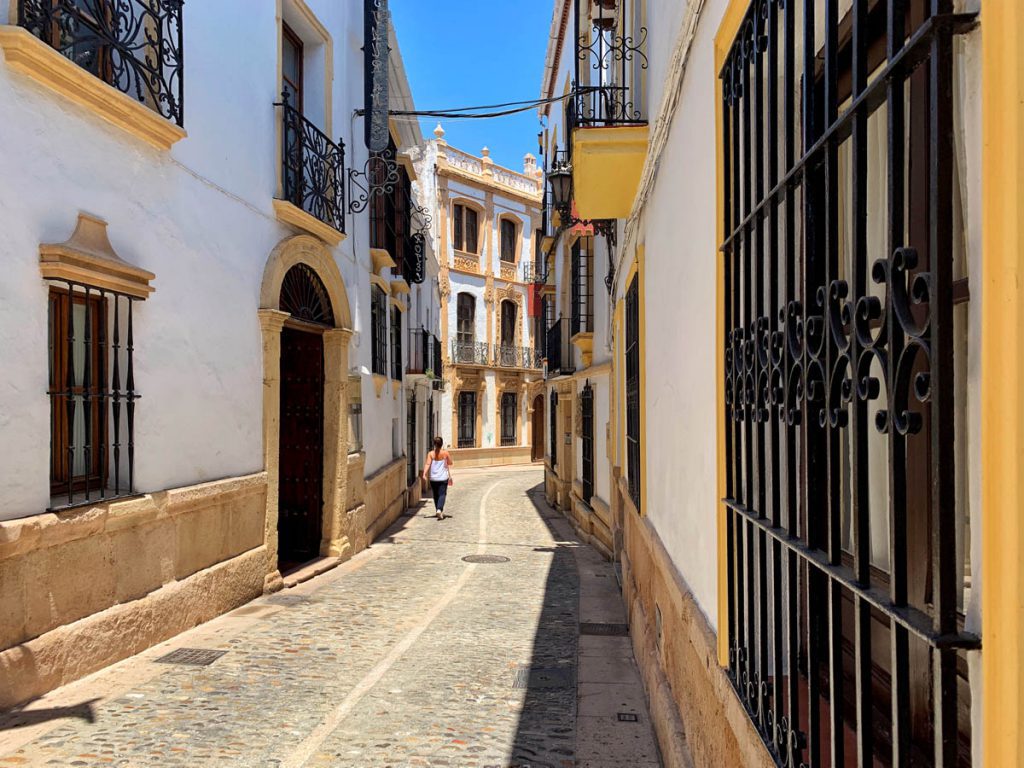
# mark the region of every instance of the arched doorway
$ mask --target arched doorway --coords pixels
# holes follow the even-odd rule
[[[544,437],[545,422],[544,415],[544,398],[543,394],[539,394],[534,398],[532,410],[532,440],[531,457],[532,461],[543,461],[545,448]]]
[[[280,366],[280,413],[278,503],[278,569],[283,573],[320,555],[323,524],[324,406],[324,356],[323,333],[334,326],[333,308],[322,281],[308,264],[300,263],[290,268],[282,283],[279,308],[290,315],[282,328]]]

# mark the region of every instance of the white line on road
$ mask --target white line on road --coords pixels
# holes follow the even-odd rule
[[[455,598],[468,581],[476,568],[476,564],[468,564],[456,581],[387,655],[371,669],[328,715],[281,763],[282,768],[299,768],[305,764],[330,736],[342,721],[355,707],[380,681],[392,667],[415,643],[437,617]],[[479,504],[479,531],[476,554],[483,554],[486,547],[486,505],[491,492],[503,481],[495,481],[484,494]]]

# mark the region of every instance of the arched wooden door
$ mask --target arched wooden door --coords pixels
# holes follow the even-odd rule
[[[540,394],[535,397],[533,404],[532,423],[532,442],[531,459],[534,461],[542,461],[544,457],[545,443],[544,395]]]
[[[281,334],[281,363],[278,521],[279,543],[279,571],[284,572],[319,556],[323,530],[324,414],[324,354],[323,331],[333,324],[331,305],[323,284],[313,269],[303,263],[292,268],[286,276],[281,291],[281,309],[291,314]]]

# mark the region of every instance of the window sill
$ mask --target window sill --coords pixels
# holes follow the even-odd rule
[[[476,274],[480,274],[480,259],[479,255],[457,250],[454,251],[454,270]]]
[[[583,368],[587,370],[591,365],[593,354],[593,332],[580,332],[571,337],[571,343],[581,352],[583,359]]]
[[[375,373],[372,375],[376,397],[379,399],[382,397],[383,391],[385,386],[389,380],[388,375]]]
[[[0,47],[9,66],[16,71],[29,77],[51,90],[84,107],[108,122],[159,149],[166,150],[188,135],[185,130],[91,74],[21,27],[10,25],[0,25]]]
[[[277,219],[281,222],[299,230],[304,233],[310,234],[325,242],[328,246],[335,247],[345,240],[346,235],[328,224],[321,221],[292,203],[281,199],[273,199],[273,206]]]

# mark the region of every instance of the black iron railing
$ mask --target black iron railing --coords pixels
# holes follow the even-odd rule
[[[17,23],[66,57],[120,91],[180,126],[184,125],[183,49],[182,0],[19,0]]]
[[[574,93],[567,106],[568,128],[643,124],[647,122],[644,73],[648,66],[647,51],[647,28],[641,23],[644,3],[639,0],[575,0],[575,16],[577,25]]]
[[[570,323],[562,317],[547,331],[547,364],[548,376],[556,376],[564,374],[570,374],[574,372],[573,358],[570,337]]]
[[[282,174],[283,198],[297,207],[340,232],[345,233],[344,171],[345,159],[344,144],[334,142],[287,102],[287,93],[284,100],[274,106],[280,107],[283,121]]]
[[[757,2],[748,11],[721,72],[723,278],[726,521],[729,673],[741,700],[779,766],[970,766],[974,742],[968,650],[980,648],[980,637],[963,630],[970,572],[964,541],[971,533],[961,489],[968,473],[959,460],[973,417],[956,382],[968,351],[954,320],[956,244],[962,236],[955,203],[959,137],[955,129],[956,36],[969,28],[974,16],[952,14],[953,2],[910,4],[853,0],[843,15],[834,1]]]
[[[586,504],[590,504],[594,490],[594,400],[593,389],[589,382],[584,387],[581,393],[582,473],[582,499]]]
[[[546,263],[542,261],[535,262],[537,263],[529,262],[525,263],[523,267],[523,281],[530,284],[542,285],[546,283],[548,278],[548,271]]]
[[[425,374],[431,377],[440,378],[443,372],[440,341],[434,335],[422,328],[410,332],[407,374]]]
[[[467,342],[455,340],[452,344],[451,354],[453,363],[458,364],[462,364],[481,365],[486,366],[491,364],[490,355],[490,345],[485,342]]]
[[[500,345],[495,347],[494,362],[495,366],[509,368],[515,368],[540,369],[543,364],[541,355],[534,348]]]
[[[402,324],[403,312],[397,307],[392,307],[392,320],[390,329],[391,335],[391,378],[397,381],[401,381],[403,377],[404,364],[403,363]]]
[[[593,257],[594,237],[581,237],[574,242],[571,249],[571,260],[572,334],[593,332]]]

